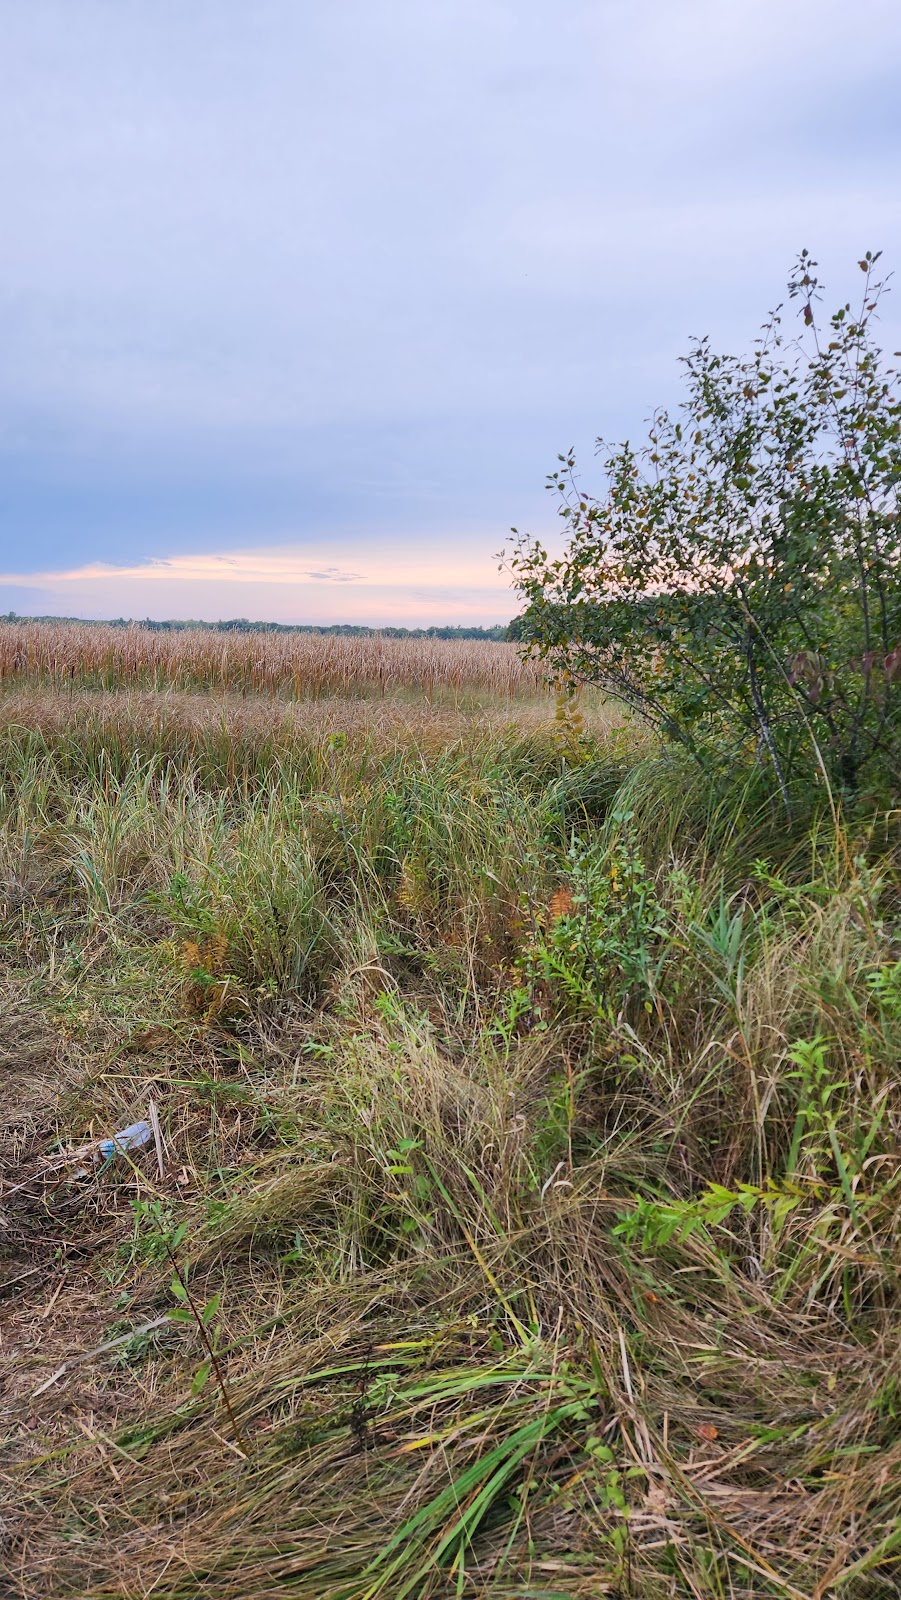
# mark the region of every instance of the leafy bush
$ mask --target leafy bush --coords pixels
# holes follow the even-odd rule
[[[812,770],[841,794],[898,783],[901,677],[901,533],[898,488],[901,477],[901,399],[895,371],[884,367],[872,333],[883,284],[873,279],[878,253],[860,260],[864,281],[860,306],[842,305],[822,330],[815,308],[821,294],[813,259],[803,251],[788,293],[802,305],[801,337],[787,338],[777,309],[748,359],[721,356],[702,338],[684,359],[689,393],[678,414],[655,413],[645,447],[604,446],[607,491],[596,499],[581,490],[572,451],[550,477],[569,536],[565,553],[553,560],[541,544],[519,536],[510,565],[527,607],[519,635],[567,684],[594,683],[625,703],[705,764],[727,765],[750,754],[766,759],[788,807],[793,780],[809,783]]]
[[[662,906],[630,834],[631,813],[615,812],[611,819],[614,835],[609,845],[599,847],[573,837],[567,856],[567,875],[571,887],[558,890],[550,903],[547,929],[526,954],[525,965],[533,980],[542,981],[560,1012],[583,1017],[613,1017],[638,996],[648,1006],[654,993],[660,943],[667,933]]]

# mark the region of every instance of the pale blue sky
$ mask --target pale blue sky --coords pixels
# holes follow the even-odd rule
[[[746,348],[802,245],[814,250],[838,295],[855,287],[852,264],[864,249],[883,247],[889,267],[901,260],[901,5],[888,0],[423,0],[0,0],[0,195],[0,608],[90,615],[249,616],[302,621],[496,622],[516,609],[492,561],[511,523],[547,532],[555,520],[542,483],[558,452],[575,442],[590,470],[594,435],[634,436],[651,407],[678,394],[677,358],[691,333],[709,332],[726,349]],[[889,304],[885,341],[898,348],[901,304]]]

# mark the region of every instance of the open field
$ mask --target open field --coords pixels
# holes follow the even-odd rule
[[[435,645],[343,640],[288,640],[228,640],[221,666],[193,636],[116,635],[122,653],[67,656],[61,629],[53,653],[10,668],[0,702],[0,1067],[6,1113],[0,1151],[1,1595],[21,1599],[422,1600],[426,1597],[863,1600],[898,1594],[901,1551],[901,1339],[898,1320],[901,978],[896,818],[841,824],[809,814],[788,831],[751,771],[716,789],[601,706],[555,720],[554,703],[502,645]],[[163,1144],[97,1163],[92,1141],[144,1118],[157,1105]]]
[[[58,694],[30,685],[0,693],[0,733],[13,740],[23,732],[40,737],[59,751],[70,744],[83,751],[89,748],[127,765],[136,753],[180,760],[189,754],[234,772],[242,764],[257,774],[266,761],[278,763],[293,751],[299,761],[311,750],[347,741],[358,751],[419,748],[435,751],[487,737],[535,736],[566,752],[568,719],[564,709],[561,727],[556,703],[546,692],[518,698],[513,706],[489,695],[460,697],[454,702],[431,700],[410,691],[377,700],[333,695],[302,702],[171,691],[121,693],[72,689]],[[587,734],[600,739],[622,726],[622,715],[613,707],[585,694],[578,703],[578,716]]]
[[[303,700],[327,695],[373,697],[405,693],[433,701],[436,696],[453,697],[472,691],[497,698],[534,695],[544,684],[541,666],[521,661],[514,644],[382,637],[348,637],[307,634],[229,634],[200,629],[169,633],[154,632],[137,625],[124,627],[79,623],[20,622],[0,625],[0,680],[35,679],[58,686],[76,684],[116,691],[126,689],[196,689]]]

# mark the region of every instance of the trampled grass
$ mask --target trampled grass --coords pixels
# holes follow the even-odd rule
[[[7,1461],[3,1469],[5,1593],[23,1597],[428,1597],[864,1597],[897,1594],[901,1541],[901,1381],[897,1310],[901,996],[894,819],[784,827],[752,772],[716,792],[598,709],[576,730],[535,697],[511,711],[405,701],[295,708],[222,697],[57,693],[29,686],[6,696],[0,716],[0,866],[4,1003],[0,1049],[11,1109],[3,1159]],[[99,1168],[66,1152],[144,1116],[158,1105],[163,1144]],[[214,1344],[221,1382],[178,1286],[172,1256]]]

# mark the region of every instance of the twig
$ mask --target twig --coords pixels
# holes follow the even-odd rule
[[[232,1407],[227,1384],[201,1314],[193,1299],[170,1246],[166,1242],[166,1251],[177,1279],[184,1293],[187,1304],[198,1328],[222,1397],[225,1408],[235,1435],[236,1442],[245,1459],[249,1460],[250,1456]]]
[[[36,1266],[0,1282],[0,1296],[4,1295],[6,1291],[11,1289],[16,1285],[24,1280],[42,1272],[46,1275],[46,1269],[41,1266]]]
[[[54,1306],[63,1288],[66,1281],[65,1275],[63,1275],[51,1298],[41,1313],[41,1320],[46,1320]]]
[[[158,1112],[155,1100],[151,1098],[148,1103],[148,1118],[154,1139],[157,1158],[159,1176],[162,1181],[165,1175],[163,1147]]]
[[[47,1379],[32,1392],[32,1398],[37,1397],[51,1387],[71,1369],[128,1342],[133,1339],[167,1325],[171,1325],[168,1316],[164,1315],[130,1330],[129,1331],[90,1350],[69,1358]]]

